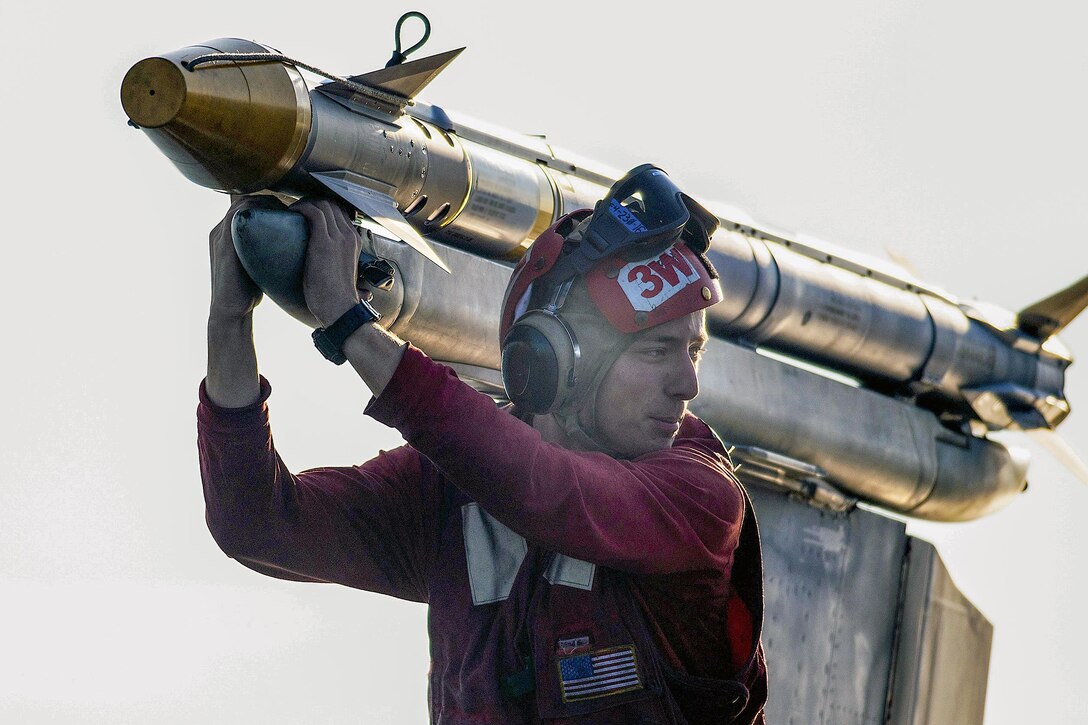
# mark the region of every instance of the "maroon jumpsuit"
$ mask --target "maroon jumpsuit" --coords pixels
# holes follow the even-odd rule
[[[257,571],[283,579],[332,582],[429,604],[431,718],[436,723],[590,722],[595,723],[762,723],[767,679],[759,637],[762,614],[762,572],[754,518],[722,445],[706,425],[689,413],[672,448],[625,461],[597,453],[575,452],[544,442],[538,432],[462,382],[450,371],[410,346],[386,390],[367,407],[368,415],[399,430],[409,444],[355,467],[321,468],[292,475],[274,450],[265,403],[271,389],[263,378],[261,401],[242,409],[218,408],[201,388],[198,441],[209,528],[224,552]]]

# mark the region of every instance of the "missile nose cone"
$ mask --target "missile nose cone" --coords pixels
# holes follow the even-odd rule
[[[294,167],[305,149],[311,126],[311,107],[305,83],[296,68],[277,62],[253,64],[215,63],[188,70],[181,63],[205,54],[217,52],[239,53],[270,52],[265,46],[237,39],[221,39],[140,61],[129,70],[121,84],[121,100],[125,113],[160,149],[188,179],[202,186],[232,193],[247,193],[272,187]]]
[[[186,96],[186,87],[181,68],[164,58],[149,58],[139,62],[130,69],[122,82],[121,95],[122,106],[131,120],[141,128],[158,128],[174,120],[183,106]]]

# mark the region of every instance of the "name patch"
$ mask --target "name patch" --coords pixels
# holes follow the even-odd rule
[[[571,655],[581,649],[588,649],[590,644],[590,637],[587,635],[565,638],[558,640],[557,645],[557,653],[564,655]]]

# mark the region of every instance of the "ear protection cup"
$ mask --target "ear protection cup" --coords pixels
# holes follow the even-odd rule
[[[537,414],[549,413],[558,409],[573,392],[580,353],[575,334],[557,313],[545,309],[536,309],[526,313],[512,326],[502,345],[502,377],[508,398],[520,409]]]

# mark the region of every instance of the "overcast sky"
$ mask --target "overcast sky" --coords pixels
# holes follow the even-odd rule
[[[369,722],[422,722],[425,718],[426,644],[423,607],[331,586],[289,584],[258,576],[222,556],[205,529],[194,441],[196,390],[205,366],[206,233],[226,208],[226,199],[186,181],[139,132],[126,127],[117,92],[126,69],[141,58],[224,35],[254,39],[337,73],[354,74],[382,66],[390,55],[393,23],[405,9],[425,10],[434,25],[427,51],[469,48],[425,93],[423,100],[525,133],[546,133],[555,144],[620,169],[653,160],[699,198],[731,204],[772,225],[880,256],[889,250],[910,259],[920,278],[960,296],[1018,309],[1088,274],[1088,208],[1085,8],[1081,2],[1044,2],[1025,7],[962,0],[718,3],[710,12],[684,0],[661,3],[431,3],[415,6],[348,3],[99,2],[73,7],[0,1],[0,58],[8,80],[2,107],[4,246],[0,292],[6,336],[0,442],[0,716],[4,722]],[[913,531],[937,544],[953,578],[996,626],[986,723],[1085,722],[1088,490],[1035,447],[1029,492],[995,515],[966,525],[912,525]],[[352,375],[321,360],[303,327],[266,302],[256,316],[261,367],[276,389],[271,402],[277,445],[292,468],[360,462],[399,438],[360,415],[368,395]],[[1074,364],[1066,389],[1075,411],[1061,432],[1074,447],[1088,454],[1087,372]],[[1074,353],[1088,354],[1088,323],[1080,319],[1062,336]]]

